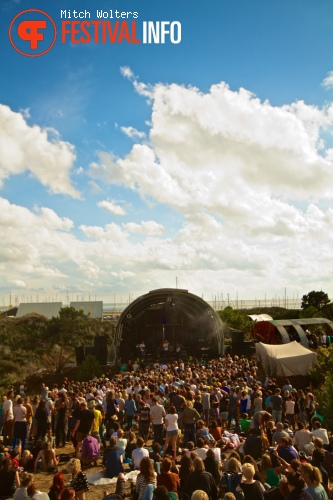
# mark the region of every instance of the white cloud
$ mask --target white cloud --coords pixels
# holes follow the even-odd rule
[[[129,126],[131,127],[123,127],[122,125],[121,130],[122,132],[129,137],[133,139],[137,138],[142,139],[146,137],[146,134],[143,132],[138,131],[136,128]]]
[[[164,230],[164,229],[163,225],[159,224],[154,221],[143,221],[139,224],[132,222],[124,224],[123,225],[123,226],[126,230],[130,232],[143,234],[150,235],[159,235],[163,234]]]
[[[121,68],[120,66],[120,71],[122,75],[123,76],[128,79],[130,80],[134,79],[134,74],[130,67],[126,66],[122,66]]]
[[[312,289],[323,289],[333,296],[330,278],[333,272],[332,235],[333,213],[331,187],[333,180],[333,149],[326,146],[324,139],[332,129],[333,107],[318,108],[301,101],[278,107],[262,101],[246,90],[232,91],[224,82],[213,86],[208,93],[174,84],[149,87],[152,108],[149,137],[140,139],[123,158],[104,152],[99,153],[99,161],[90,165],[90,186],[96,193],[103,185],[103,192],[108,193],[110,185],[118,185],[139,194],[144,202],[150,202],[151,215],[145,216],[147,208],[139,205],[135,196],[131,210],[126,206],[131,222],[100,225],[97,209],[93,225],[82,218],[78,224],[78,233],[71,218],[59,216],[55,211],[45,207],[31,211],[0,198],[0,227],[2,238],[0,249],[0,278],[4,277],[7,284],[9,280],[25,282],[26,288],[56,286],[66,290],[66,286],[85,291],[89,285],[99,296],[131,290],[140,294],[159,287],[174,287],[176,276],[183,287],[198,295],[219,292],[241,295],[244,299],[288,288],[288,293],[306,293]],[[124,202],[104,198],[97,205],[116,215],[125,215]],[[144,97],[148,87],[137,81],[132,71],[126,68],[122,73],[132,81],[136,91],[142,85]],[[163,226],[158,220],[167,221]]]
[[[0,186],[6,178],[12,175],[21,174],[27,170],[53,193],[62,193],[76,198],[80,195],[71,184],[70,175],[75,159],[75,153],[72,145],[59,139],[57,132],[43,129],[36,125],[31,126],[26,123],[24,114],[13,112],[8,106],[0,105]]]
[[[25,282],[21,280],[11,280],[11,284],[12,283],[18,288],[25,288],[26,286]]]
[[[30,112],[30,108],[23,108],[19,109],[19,111],[25,119],[27,119],[31,118]]]
[[[333,86],[333,71],[330,71],[323,80],[322,85],[323,86],[327,88],[332,88]]]
[[[49,228],[68,231],[73,228],[73,221],[66,217],[61,218],[51,209],[44,207],[40,208],[40,215],[39,219],[41,223]]]
[[[124,215],[127,213],[126,212],[121,206],[117,205],[112,201],[104,200],[101,201],[97,203],[97,205],[102,208],[103,208],[112,213],[116,215]]]
[[[217,286],[219,279],[233,291],[243,286],[250,291],[283,287],[289,284],[294,287],[318,286],[319,282],[326,284],[328,268],[333,270],[333,263],[329,255],[332,208],[321,209],[320,204],[326,206],[330,203],[333,178],[333,152],[325,145],[322,132],[332,131],[333,117],[333,106],[329,105],[321,109],[301,101],[281,106],[273,106],[267,101],[263,102],[245,89],[232,91],[224,82],[213,86],[208,93],[202,93],[197,88],[160,84],[149,88],[152,104],[149,139],[134,145],[126,156],[118,158],[102,151],[99,155],[100,161],[90,165],[90,175],[106,184],[117,184],[140,194],[143,200],[153,200],[156,206],[163,204],[184,215],[184,223],[174,240],[167,237],[144,241],[142,245],[147,250],[146,265],[153,254],[155,276],[174,270],[194,287]],[[139,231],[140,223],[135,222],[123,225],[126,231]],[[137,91],[141,84],[132,76],[133,86]],[[317,250],[319,244],[324,246],[323,255],[319,257]]]
[[[288,199],[308,200],[331,199],[330,185],[333,180],[333,165],[330,150],[326,150],[320,135],[322,130],[332,127],[333,117],[333,106],[321,109],[306,104],[302,101],[280,107],[274,107],[266,101],[262,102],[246,90],[231,91],[225,82],[212,87],[209,93],[205,94],[194,88],[187,88],[177,85],[156,85],[153,90],[152,124],[149,144],[135,144],[125,158],[116,158],[104,152],[100,152],[100,162],[91,165],[91,175],[104,181],[125,186],[137,191],[143,198],[150,197],[187,214],[198,210],[205,210],[224,218],[227,222],[247,225],[255,219],[257,228],[274,230],[285,216],[289,217],[291,208]]]

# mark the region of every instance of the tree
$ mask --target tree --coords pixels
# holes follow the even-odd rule
[[[95,356],[91,355],[88,355],[78,368],[78,379],[82,381],[86,381],[91,380],[94,376],[98,377],[101,375],[102,371],[100,367],[99,363]]]
[[[323,313],[315,307],[313,306],[309,306],[301,311],[299,315],[299,316],[301,319],[310,318],[318,318],[323,317]]]
[[[333,372],[327,372],[324,384],[316,394],[319,404],[321,413],[324,417],[326,422],[327,428],[329,431],[333,432]]]
[[[317,352],[317,358],[316,363],[310,370],[309,374],[313,382],[317,384],[323,383],[327,374],[329,373],[333,374],[333,343],[327,348],[320,347]]]
[[[49,321],[46,334],[48,343],[51,348],[57,350],[57,356],[53,357],[52,361],[57,361],[56,371],[61,372],[68,361],[74,358],[75,350],[76,346],[84,345],[92,341],[94,334],[93,327],[94,323],[99,321],[89,318],[82,310],[77,310],[72,307],[65,307],[60,309],[58,317],[54,317]]]
[[[320,310],[326,306],[330,303],[330,299],[328,297],[327,293],[326,293],[322,291],[315,291],[313,290],[307,294],[302,296],[302,301],[301,305],[302,309],[306,309],[312,306],[319,310]]]
[[[246,314],[238,310],[233,310],[232,306],[228,306],[223,310],[218,312],[219,315],[224,323],[229,327],[243,332],[249,336],[252,331],[252,324],[250,320]]]

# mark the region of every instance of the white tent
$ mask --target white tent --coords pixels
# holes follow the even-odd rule
[[[293,342],[279,345],[272,345],[260,343],[260,342],[256,344],[256,351],[257,357],[261,363],[267,376],[284,377],[288,377],[298,375],[307,375],[311,367],[316,361],[317,355],[294,340]]]

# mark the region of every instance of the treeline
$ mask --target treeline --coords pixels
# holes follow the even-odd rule
[[[106,335],[110,346],[114,333],[114,325],[110,322],[104,322],[86,315],[82,311],[78,311],[71,307],[65,307],[60,310],[59,317],[49,320],[43,316],[36,314],[30,314],[20,318],[0,317],[0,387],[5,388],[9,385],[18,383],[36,373],[47,373],[55,376],[63,374],[66,364],[75,360],[75,346],[92,344],[94,336]]]

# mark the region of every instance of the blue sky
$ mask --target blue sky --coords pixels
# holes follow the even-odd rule
[[[220,292],[245,299],[279,295],[301,295],[313,289],[323,289],[332,296],[332,181],[333,154],[332,141],[332,53],[333,13],[331,1],[289,0],[190,1],[112,0],[5,0],[1,6],[0,59],[1,68],[0,113],[0,220],[3,242],[0,251],[0,298],[7,304],[10,291],[19,300],[26,298],[65,297],[67,293],[96,296],[107,301],[115,294],[139,295],[155,288],[175,286],[176,276],[180,287],[208,298]],[[180,44],[83,44],[61,43],[60,10],[89,10],[94,21],[97,9],[137,12],[137,36],[141,38],[142,21],[180,21],[183,35]],[[11,47],[7,32],[12,19],[24,9],[43,9],[57,24],[58,38],[53,48],[41,57],[24,57]]]

